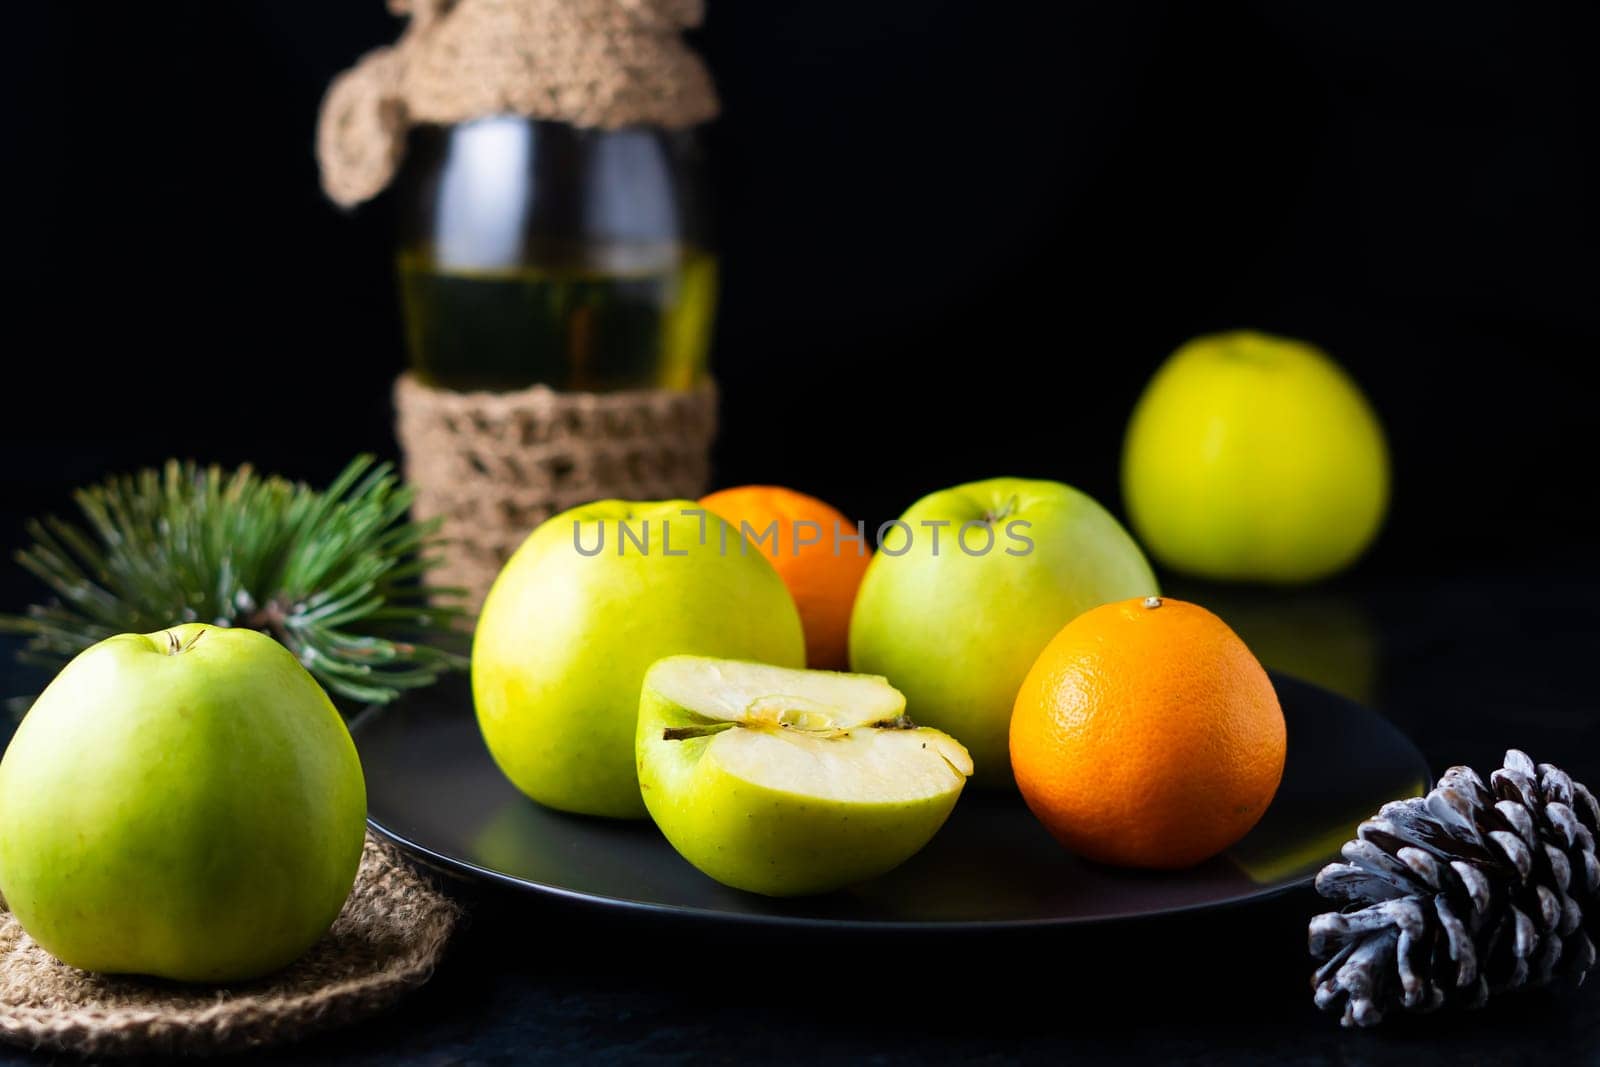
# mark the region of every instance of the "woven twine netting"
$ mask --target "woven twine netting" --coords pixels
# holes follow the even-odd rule
[[[376,195],[390,183],[403,154],[407,130],[417,124],[447,125],[497,114],[514,114],[606,130],[635,124],[680,129],[713,118],[719,107],[707,70],[679,35],[703,19],[703,0],[388,0],[392,12],[411,15],[409,25],[395,45],[373,51],[332,83],[323,103],[316,144],[323,184],[330,198],[347,207]]]
[[[442,534],[449,542],[443,564],[429,575],[434,585],[464,588],[475,610],[509,556],[536,525],[565,509],[600,498],[649,499],[698,498],[709,479],[709,447],[715,431],[717,390],[709,382],[688,391],[642,390],[601,393],[564,393],[541,386],[510,393],[463,393],[431,388],[407,373],[396,384],[397,431],[405,458],[405,476],[417,491],[412,511],[420,520],[442,517]]]
[[[406,865],[393,848],[368,836],[352,895],[330,931],[299,961],[277,974],[253,983],[214,988],[90,974],[61,963],[36,945],[8,911],[0,912],[0,1038],[25,1047],[90,1056],[160,1056],[213,1054],[284,1043],[377,1013],[426,980],[442,956],[460,915],[456,906]]]

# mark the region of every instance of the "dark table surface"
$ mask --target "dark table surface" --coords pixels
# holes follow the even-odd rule
[[[1304,921],[1320,908],[1310,890],[1209,915],[1023,936],[789,936],[689,922],[622,918],[580,906],[452,884],[470,910],[470,922],[431,982],[394,1011],[365,1024],[245,1060],[372,1063],[677,1062],[1096,1062],[1337,1064],[1600,1064],[1600,978],[1567,997],[1536,993],[1496,1001],[1483,1011],[1398,1020],[1375,1031],[1347,1032],[1310,1005]],[[1267,592],[1171,588],[1212,605],[1251,641],[1265,661],[1374,704],[1418,742],[1436,772],[1453,762],[1493,768],[1508,745],[1561,765],[1590,784],[1600,783],[1600,704],[1594,697],[1593,664],[1600,647],[1600,582],[1547,563],[1527,572],[1362,580],[1313,591]],[[3,1062],[36,1062],[38,1057],[10,1051]]]

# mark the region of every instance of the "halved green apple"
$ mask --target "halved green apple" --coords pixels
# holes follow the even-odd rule
[[[888,872],[921,849],[946,820],[973,769],[970,756],[960,742],[937,730],[917,727],[904,716],[905,697],[881,676],[792,669],[756,663],[691,656],[673,656],[655,662],[644,678],[636,744],[640,784],[648,812],[676,851],[704,873],[726,885],[775,897],[826,892]]]

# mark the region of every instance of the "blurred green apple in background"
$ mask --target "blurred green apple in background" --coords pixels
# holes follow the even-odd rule
[[[965,748],[941,731],[914,727],[904,716],[905,698],[882,677],[789,669],[760,664],[677,655],[654,664],[644,679],[638,723],[637,752],[641,787],[652,818],[676,850],[702,872],[729,886],[768,895],[789,896],[826,892],[883,874],[918,852],[946,821],[973,767]]]
[[[24,929],[44,948],[72,966],[98,972],[143,974],[193,983],[251,979],[281,968],[307,951],[337,917],[354,883],[365,834],[365,785],[355,746],[329,698],[289,651],[257,631],[187,624],[163,632],[114,636],[77,655],[35,701],[0,762],[0,890]]]
[[[1328,576],[1351,564],[1375,537],[1386,510],[1390,482],[1388,454],[1380,423],[1359,388],[1326,354],[1306,343],[1245,330],[1197,338],[1183,346],[1159,369],[1136,406],[1125,438],[1122,483],[1132,526],[1157,561],[1182,572],[1213,579],[1300,583]]]
[[[518,789],[545,806],[581,814],[636,818],[646,816],[634,761],[634,737],[641,682],[649,665],[666,656],[681,653],[736,657],[802,668],[805,656],[800,617],[788,590],[761,550],[748,548],[737,530],[688,500],[645,503],[607,500],[571,509],[542,523],[511,558],[490,591],[477,624],[472,653],[472,686],[480,730],[496,763]]]
[[[1052,481],[999,478],[962,485],[923,497],[900,517],[905,529],[886,529],[858,593],[850,629],[851,669],[885,676],[906,695],[909,714],[918,722],[950,733],[971,751],[978,785],[1010,787],[1009,720],[1018,689],[1040,651],[1065,624],[1084,611],[1112,601],[1158,593],[1157,582],[1137,544],[1105,509],[1077,489]]]

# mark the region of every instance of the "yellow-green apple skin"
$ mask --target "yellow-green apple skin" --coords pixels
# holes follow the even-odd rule
[[[1085,611],[1111,601],[1158,593],[1157,581],[1139,547],[1111,514],[1083,492],[1055,481],[997,478],[958,486],[923,497],[900,517],[910,530],[887,529],[860,586],[849,633],[851,670],[883,675],[906,695],[908,712],[919,723],[948,732],[968,747],[975,765],[975,785],[1014,789],[1009,757],[1009,722],[1017,691],[1038,654],[1063,625]],[[978,555],[963,551],[955,538],[964,523],[983,523],[996,535],[992,549]],[[975,526],[966,541],[973,550],[987,543]],[[945,522],[936,545],[925,523]]]
[[[1124,444],[1123,489],[1133,528],[1158,561],[1179,571],[1210,579],[1302,584],[1325,577],[1350,565],[1374,539],[1386,511],[1390,485],[1389,454],[1380,422],[1359,388],[1332,359],[1308,343],[1247,331],[1200,337],[1179,348],[1157,372],[1134,409]]]
[[[945,823],[973,767],[964,747],[942,732],[913,726],[904,718],[905,700],[884,678],[683,656],[657,662],[644,679],[638,722],[637,750],[640,784],[651,816],[672,846],[701,872],[731,887],[771,896],[799,896],[833,891],[886,873],[918,852]]]
[[[472,653],[472,686],[480,730],[496,763],[518,789],[542,805],[569,812],[620,818],[645,817],[634,761],[634,740],[641,682],[650,664],[668,655],[685,653],[746,658],[795,667],[804,666],[803,628],[791,595],[762,552],[747,548],[737,530],[691,501],[637,502],[606,500],[569,510],[540,525],[510,559],[488,594],[476,629]]]
[[[162,632],[113,636],[79,654],[31,706],[0,763],[0,890],[23,928],[45,949],[72,966],[95,972],[140,974],[186,982],[230,982],[266,975],[299,958],[331,926],[352,888],[364,843],[366,796],[360,762],[348,731],[325,693],[288,650],[253,630],[186,624]]]

